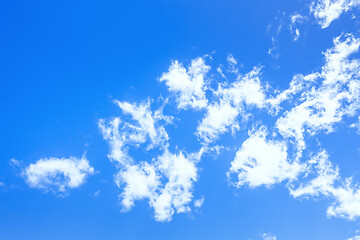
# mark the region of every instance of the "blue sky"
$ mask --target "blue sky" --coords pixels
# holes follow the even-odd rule
[[[0,104],[3,113],[0,119],[0,239],[155,239],[262,239],[266,240],[297,239],[360,239],[360,65],[359,0],[225,1],[6,1],[0,2],[0,80]]]

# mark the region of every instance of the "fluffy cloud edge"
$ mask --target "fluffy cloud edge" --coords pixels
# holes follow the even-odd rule
[[[319,1],[314,1],[310,6],[310,11],[314,16],[318,23],[323,29],[328,27],[333,21],[339,18],[341,14],[350,10],[353,8],[358,7],[360,6],[360,1],[358,0],[317,0]]]
[[[66,193],[70,189],[77,188],[84,184],[87,177],[94,173],[94,168],[89,165],[89,162],[85,156],[80,157],[82,158],[71,157],[67,158],[54,158],[56,157],[40,159],[36,162],[31,164],[25,168],[23,172],[23,176],[26,182],[31,188],[35,188],[42,189],[46,191],[53,191],[59,193]]]

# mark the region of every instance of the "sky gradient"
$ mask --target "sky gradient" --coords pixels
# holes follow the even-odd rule
[[[0,119],[0,239],[8,240],[105,239],[188,239],[317,240],[360,239],[360,53],[360,0],[230,1],[10,1],[0,2],[0,80],[0,105],[3,113]]]

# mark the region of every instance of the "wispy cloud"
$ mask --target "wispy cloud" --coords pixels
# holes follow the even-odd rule
[[[326,62],[321,72],[311,74],[303,78],[308,82],[306,79],[311,79],[314,84],[310,85],[301,86],[297,89],[301,91],[301,103],[294,107],[277,120],[276,126],[281,134],[287,138],[295,138],[297,142],[299,153],[305,148],[304,132],[308,131],[313,135],[320,131],[332,132],[334,124],[340,122],[345,115],[353,116],[360,107],[358,96],[360,92],[359,71],[360,64],[359,60],[352,60],[348,59],[350,55],[358,51],[360,41],[352,35],[347,35],[334,38],[334,47],[325,52],[325,58]],[[299,86],[295,82],[292,86]]]
[[[204,197],[201,198],[194,201],[194,207],[199,208],[201,208],[203,206],[205,199]]]
[[[263,233],[262,236],[263,240],[277,240],[277,237],[271,234],[267,233]]]
[[[293,41],[297,41],[299,39],[300,35],[300,28],[299,30],[298,24],[304,23],[303,22],[308,19],[306,17],[299,14],[293,14],[295,15],[291,15],[290,18],[291,21],[289,26],[290,30],[293,40]]]
[[[290,188],[291,195],[295,197],[308,196],[319,196],[320,194],[334,199],[334,201],[330,206],[327,211],[328,216],[344,217],[353,220],[357,217],[360,217],[360,188],[352,183],[352,179],[348,178],[343,181],[340,177],[338,167],[333,167],[332,163],[328,160],[329,156],[325,151],[322,151],[312,158],[309,162],[311,169],[308,174],[315,172],[315,177],[305,184],[301,184],[299,187],[294,189]]]

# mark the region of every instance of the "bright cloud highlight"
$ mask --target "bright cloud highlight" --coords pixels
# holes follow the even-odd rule
[[[89,161],[84,156],[80,159],[75,157],[65,158],[55,158],[41,159],[34,163],[29,165],[24,171],[24,176],[26,181],[31,188],[37,188],[42,189],[46,191],[52,190],[61,193],[65,193],[68,189],[77,188],[83,184],[88,176],[94,173],[94,169],[89,165]]]

